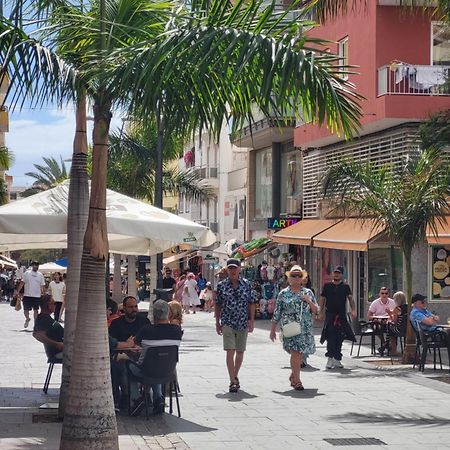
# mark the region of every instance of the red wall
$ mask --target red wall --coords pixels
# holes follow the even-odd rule
[[[348,35],[349,41],[349,64],[359,66],[356,70],[359,74],[349,76],[349,80],[355,84],[358,93],[367,99],[362,102],[363,116],[360,121],[362,125],[386,119],[417,119],[426,118],[430,112],[439,110],[450,104],[450,97],[442,97],[403,95],[377,97],[377,69],[395,60],[413,64],[430,65],[431,19],[420,9],[412,13],[410,9],[405,10],[398,7],[378,6],[374,0],[367,3],[367,8],[361,7],[336,20],[332,23],[327,23],[311,31],[312,36],[338,41]],[[309,147],[308,142],[331,135],[325,127],[309,124],[296,128],[294,135],[294,145],[301,147]],[[337,53],[337,44],[331,44],[330,50]]]

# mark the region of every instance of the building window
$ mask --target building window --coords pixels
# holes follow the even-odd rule
[[[272,148],[267,148],[256,153],[255,188],[255,218],[263,219],[271,216],[272,212]]]
[[[345,38],[339,41],[338,42],[338,47],[339,65],[342,66],[348,66],[349,62],[348,57],[348,37],[345,37]],[[348,74],[344,73],[340,75],[343,80],[348,80]],[[344,69],[341,70],[347,71],[349,69]]]
[[[443,23],[437,22],[432,22],[432,41],[431,64],[434,65],[443,65],[450,66],[450,26]]]

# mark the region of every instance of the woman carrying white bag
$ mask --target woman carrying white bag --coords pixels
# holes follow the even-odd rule
[[[292,387],[296,390],[305,390],[300,379],[300,371],[303,352],[309,355],[315,353],[315,345],[313,333],[313,315],[317,315],[320,310],[312,290],[302,287],[302,279],[309,275],[299,266],[295,264],[287,274],[289,286],[281,291],[278,296],[275,310],[273,315],[270,338],[273,342],[276,338],[276,326],[280,322],[282,330],[280,337],[283,341],[283,347],[290,355],[291,374],[289,378]]]

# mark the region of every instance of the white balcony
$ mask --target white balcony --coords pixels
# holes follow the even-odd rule
[[[414,65],[399,63],[392,64],[383,66],[378,69],[378,96],[391,95],[412,95],[435,96],[443,96],[450,95],[450,66],[446,66],[436,65],[432,66],[422,65]]]

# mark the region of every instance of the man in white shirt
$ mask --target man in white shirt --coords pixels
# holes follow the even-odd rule
[[[373,325],[374,329],[378,332],[380,340],[381,346],[377,349],[382,357],[384,353],[387,350],[384,338],[384,333],[389,315],[388,311],[393,311],[396,306],[395,301],[389,297],[389,291],[387,287],[381,287],[379,294],[379,298],[373,301],[369,307],[368,316],[368,321],[373,321]],[[386,317],[386,320],[382,319],[375,319],[374,316],[380,317]]]
[[[24,328],[28,327],[30,320],[29,312],[33,309],[34,313],[34,321],[37,317],[39,308],[41,295],[45,294],[45,279],[41,272],[38,271],[39,266],[39,262],[33,261],[31,264],[33,268],[24,273],[21,281],[17,287],[15,294],[16,296],[24,286],[24,294],[22,302],[25,319]]]
[[[62,280],[62,276],[60,272],[56,272],[53,276],[53,280],[49,283],[48,293],[55,302],[54,319],[59,322],[62,322],[61,318],[64,308],[64,303],[66,291],[66,287],[64,282]]]

